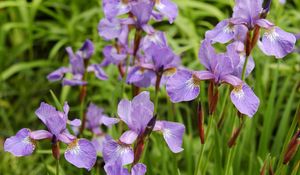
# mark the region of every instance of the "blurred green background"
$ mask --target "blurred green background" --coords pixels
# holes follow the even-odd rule
[[[47,151],[51,145],[42,142],[37,150],[47,150],[38,152],[29,157],[17,158],[8,153],[4,153],[3,146],[4,139],[16,133],[19,129],[26,127],[35,130],[44,127],[34,114],[42,100],[54,104],[53,100],[49,91],[51,89],[62,102],[67,100],[71,107],[71,116],[79,117],[78,88],[62,87],[59,82],[53,83],[47,82],[46,75],[58,67],[68,65],[68,58],[64,48],[68,46],[78,49],[86,38],[92,39],[96,47],[96,53],[92,58],[92,62],[99,63],[103,58],[101,51],[103,47],[109,43],[99,37],[97,31],[98,21],[104,17],[100,0],[1,0],[0,5],[0,150],[0,175],[23,175],[54,174],[55,162]],[[247,175],[258,174],[265,160],[269,155],[274,168],[281,152],[290,127],[300,100],[300,53],[294,53],[281,60],[263,55],[259,49],[254,49],[253,56],[257,66],[247,81],[262,101],[258,112],[253,119],[247,119],[241,135],[235,148],[235,155],[230,170],[230,174]],[[179,15],[174,24],[170,25],[167,21],[152,24],[158,29],[165,31],[170,45],[176,53],[181,55],[183,65],[189,68],[197,70],[202,69],[197,57],[200,43],[206,31],[213,28],[220,20],[231,17],[234,0],[173,0],[179,7]],[[148,168],[148,174],[175,175],[175,174],[190,175],[194,172],[201,145],[198,137],[196,108],[197,101],[172,105],[167,99],[165,89],[160,94],[160,106],[158,110],[161,118],[182,122],[186,125],[186,132],[184,138],[184,152],[175,155],[170,152],[165,144],[161,144],[162,138],[155,135],[151,137],[149,148],[143,160]],[[218,175],[224,173],[226,158],[229,152],[227,143],[233,128],[232,123],[237,114],[234,110],[227,110],[224,126],[213,131],[212,135],[214,139],[208,141],[209,149],[205,150],[205,164],[200,167],[206,169],[208,174]],[[104,69],[110,77],[108,81],[99,81],[94,76],[89,77],[88,99],[103,107],[107,114],[115,115],[120,84],[117,78],[117,68],[110,66]],[[268,18],[277,25],[288,32],[300,33],[300,0],[292,0],[283,5],[279,4],[278,0],[273,0],[272,8]],[[89,173],[78,169],[62,160],[62,174],[104,174],[97,167]],[[296,166],[300,166],[300,155],[299,150],[293,161],[283,170],[288,175]],[[219,107],[223,101],[229,109],[233,106],[228,99],[222,95],[226,88],[221,88]],[[205,88],[207,85],[203,83],[201,97],[203,104],[207,101]],[[112,135],[117,136],[117,127],[109,131]],[[101,168],[101,159],[96,165]],[[130,95],[130,85],[126,90]],[[221,118],[219,114],[215,121]]]

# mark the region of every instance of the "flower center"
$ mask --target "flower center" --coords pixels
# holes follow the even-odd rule
[[[75,140],[68,145],[67,151],[70,151],[72,155],[73,154],[78,155],[80,152],[80,147],[78,143],[78,139]]]
[[[188,80],[187,79],[186,83],[189,89],[191,89],[198,86],[200,83],[200,79],[198,79],[195,75],[191,75],[193,76]]]
[[[233,92],[236,98],[237,97],[238,99],[242,99],[243,98],[245,94],[242,88],[242,86],[236,86],[233,90]]]
[[[275,28],[273,28],[271,29],[266,31],[264,35],[272,42],[276,41],[279,36],[277,32],[276,34]]]

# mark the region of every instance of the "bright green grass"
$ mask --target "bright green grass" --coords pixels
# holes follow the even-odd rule
[[[0,144],[0,175],[42,175],[55,173],[55,162],[49,153],[50,146],[48,141],[40,142],[36,153],[29,157],[16,158],[9,154],[3,152],[3,142],[5,138],[14,134],[20,129],[24,127],[35,129],[43,128],[34,113],[40,102],[45,101],[56,105],[49,91],[51,89],[61,102],[68,100],[71,107],[71,116],[79,117],[80,109],[78,98],[78,88],[61,87],[60,83],[50,83],[45,79],[48,73],[60,66],[69,64],[64,48],[69,45],[78,48],[87,37],[93,40],[96,45],[96,53],[92,59],[96,64],[102,60],[101,48],[108,43],[102,40],[97,33],[97,25],[102,16],[101,1],[91,0],[86,1],[72,0],[33,0],[29,3],[25,0],[5,0],[0,2]],[[239,175],[257,175],[266,159],[272,162],[273,169],[276,170],[277,164],[282,155],[284,145],[295,131],[296,123],[292,124],[300,98],[300,54],[291,54],[282,60],[277,60],[262,54],[259,49],[255,49],[253,54],[256,64],[255,70],[247,80],[261,100],[261,104],[258,112],[253,119],[246,119],[245,125],[235,147],[230,151],[227,144],[233,130],[239,123],[236,113],[228,97],[224,95],[227,88],[222,87],[217,111],[211,123],[210,134],[203,152],[203,156],[200,166],[200,171],[206,174],[221,175],[225,173]],[[175,155],[171,153],[160,136],[153,134],[143,159],[148,168],[147,175],[193,175],[196,168],[200,150],[203,149],[198,136],[196,107],[197,101],[182,103],[173,105],[168,101],[165,90],[162,90],[159,97],[159,106],[158,110],[160,119],[182,122],[187,126],[183,144],[185,150],[181,153]],[[178,4],[180,11],[179,16],[173,26],[165,22],[154,25],[159,29],[166,32],[169,43],[176,53],[181,54],[183,65],[196,70],[202,69],[197,58],[200,43],[206,31],[212,28],[217,22],[230,16],[234,0],[173,0]],[[107,114],[115,115],[121,85],[117,78],[117,69],[111,66],[105,69],[110,77],[109,81],[97,81],[94,76],[89,77],[90,83],[88,91],[88,99],[102,106]],[[273,0],[272,10],[268,18],[286,31],[300,33],[300,0],[289,1],[285,6],[278,4],[277,0]],[[79,170],[62,159],[61,164],[61,174],[104,174],[101,168],[102,161],[98,159],[97,166],[89,173],[83,170]],[[300,164],[300,151],[288,166],[283,166],[282,174],[297,174],[296,164]],[[207,100],[206,83],[202,83],[201,102],[207,108]],[[215,126],[220,117],[223,104],[225,113],[225,122],[219,129]],[[120,135],[118,126],[107,131],[116,138]],[[127,97],[131,98],[130,86],[126,86]],[[205,115],[205,125],[208,126],[208,115]],[[154,98],[153,89],[150,90]],[[232,157],[228,159],[230,153]]]

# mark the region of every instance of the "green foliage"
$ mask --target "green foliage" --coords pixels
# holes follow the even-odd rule
[[[45,101],[55,105],[61,105],[66,99],[71,107],[71,117],[80,115],[79,88],[62,87],[60,83],[49,83],[46,79],[47,74],[60,66],[68,64],[68,59],[64,49],[67,45],[78,48],[86,38],[90,38],[96,45],[96,53],[91,60],[96,63],[102,60],[102,47],[108,43],[98,36],[97,29],[98,22],[103,16],[101,1],[93,0],[86,1],[74,0],[6,0],[0,2],[0,126],[0,174],[7,175],[12,174],[17,175],[32,174],[30,175],[47,174],[55,174],[55,162],[48,150],[40,150],[30,157],[18,158],[3,152],[3,145],[4,139],[14,134],[20,129],[24,127],[35,129],[44,128],[33,113],[41,101]],[[205,154],[199,170],[205,174],[228,174],[249,175],[258,174],[266,159],[271,160],[274,171],[281,165],[278,161],[282,159],[282,154],[284,147],[295,131],[296,124],[292,122],[296,114],[296,110],[300,100],[300,55],[296,53],[291,54],[282,60],[277,60],[262,54],[259,49],[255,49],[253,57],[256,63],[255,71],[247,80],[261,100],[261,104],[258,112],[253,119],[245,119],[245,124],[234,148],[229,150],[227,143],[233,131],[240,124],[224,87],[220,88],[221,92],[218,110],[212,121],[211,131],[204,150],[198,137],[197,120],[197,101],[177,104],[171,104],[164,89],[159,95],[159,118],[182,122],[187,126],[183,144],[185,150],[181,153],[175,155],[171,153],[160,137],[152,135],[143,159],[148,168],[148,175],[193,175],[196,168],[200,150]],[[197,56],[200,43],[206,31],[213,28],[218,21],[230,17],[234,0],[173,0],[178,4],[180,13],[174,24],[162,23],[155,24],[157,28],[166,32],[169,43],[176,53],[182,55],[182,63],[189,68],[197,70],[201,69]],[[110,66],[105,69],[110,78],[106,81],[99,81],[93,76],[89,76],[88,100],[102,106],[107,114],[115,116],[122,85],[117,76],[117,68]],[[277,0],[273,0],[272,8],[268,18],[288,32],[300,33],[300,0],[292,0],[283,6],[279,4]],[[61,174],[89,174],[85,170],[79,170],[61,159]],[[296,156],[287,166],[283,166],[282,174],[296,173],[299,167],[300,151]],[[207,95],[206,88],[207,84],[203,83],[201,95],[201,102],[206,108],[207,104]],[[96,166],[90,174],[104,174],[101,166],[103,162],[100,158]],[[120,128],[114,127],[108,132],[114,136],[118,136]],[[50,149],[49,144],[41,142],[39,148]],[[131,98],[130,86],[125,86],[126,95]],[[224,117],[224,122],[221,126],[217,126],[220,117]],[[208,126],[208,115],[205,115],[205,126]],[[224,110],[225,116],[220,115]]]

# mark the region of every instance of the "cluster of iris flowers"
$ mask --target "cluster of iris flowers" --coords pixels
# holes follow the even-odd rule
[[[32,154],[36,147],[36,141],[44,139],[51,140],[54,159],[59,159],[59,142],[69,145],[64,155],[66,160],[77,167],[89,170],[94,166],[98,155],[103,157],[105,164],[104,169],[108,175],[142,175],[146,173],[146,165],[139,163],[148,138],[153,131],[161,133],[168,146],[173,153],[178,153],[184,150],[181,146],[185,128],[183,124],[170,121],[159,120],[156,111],[160,108],[150,100],[150,93],[146,91],[140,92],[140,88],[154,86],[157,94],[161,86],[166,86],[167,93],[173,103],[195,100],[200,92],[200,81],[209,81],[209,90],[212,94],[209,102],[210,106],[210,114],[214,114],[218,96],[218,87],[224,84],[230,85],[232,90],[230,96],[232,102],[241,115],[253,117],[258,109],[260,101],[252,89],[245,81],[255,67],[254,59],[250,56],[256,43],[264,54],[278,58],[283,58],[294,50],[296,39],[294,35],[284,31],[266,19],[270,8],[271,1],[253,0],[236,0],[231,19],[226,19],[217,24],[215,28],[206,32],[199,51],[199,60],[206,70],[194,71],[181,66],[179,56],[175,54],[169,46],[164,32],[156,30],[148,23],[152,20],[158,22],[167,18],[169,23],[173,23],[178,14],[177,6],[171,0],[103,0],[103,10],[106,17],[99,22],[98,29],[98,34],[106,40],[113,40],[113,44],[104,47],[103,51],[104,59],[100,64],[89,64],[89,60],[95,52],[93,42],[87,39],[79,50],[74,53],[71,47],[66,48],[70,61],[70,67],[62,67],[47,75],[49,81],[61,81],[64,86],[81,86],[80,100],[81,104],[85,100],[87,83],[86,74],[93,71],[99,80],[109,79],[103,68],[111,64],[118,66],[119,76],[138,90],[131,101],[124,99],[119,102],[117,112],[118,118],[106,116],[103,109],[94,104],[90,103],[82,119],[68,120],[69,105],[65,103],[62,111],[58,111],[52,106],[43,102],[35,112],[38,117],[47,128],[47,130],[32,131],[26,128],[22,129],[14,136],[7,139],[4,144],[4,149],[16,156],[26,156]],[[100,129],[102,125],[109,127],[123,121],[129,128],[116,140]],[[215,43],[226,44],[226,53],[218,53],[214,47]],[[91,141],[78,137],[83,135],[83,129],[89,130],[93,134]],[[72,79],[64,78],[66,73],[72,73]],[[130,170],[124,167],[130,164]]]

